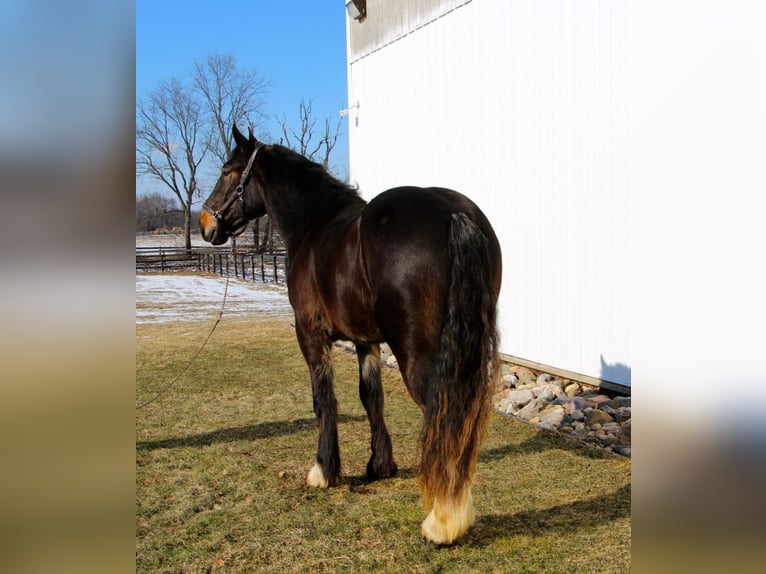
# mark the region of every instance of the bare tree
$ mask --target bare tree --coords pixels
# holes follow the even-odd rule
[[[233,146],[231,135],[232,125],[244,123],[252,128],[259,126],[264,122],[263,97],[271,86],[271,82],[261,77],[255,70],[243,70],[238,68],[234,54],[213,54],[202,60],[197,60],[194,65],[193,76],[194,87],[201,94],[203,106],[210,131],[210,152],[222,164],[227,161]]]
[[[324,128],[315,140],[317,120],[313,116],[312,106],[313,100],[306,101],[303,97],[299,105],[299,125],[297,129],[288,126],[287,118],[284,114],[278,121],[282,130],[282,138],[281,143],[300,153],[313,161],[321,162],[325,168],[329,169],[330,155],[340,136],[341,119],[332,127],[330,118],[325,118]]]
[[[201,194],[200,177],[205,167],[210,168],[206,160],[216,158],[215,170],[227,160],[232,148],[231,127],[235,122],[245,121],[252,127],[254,122],[261,123],[264,118],[262,97],[271,84],[254,71],[240,70],[233,55],[213,54],[195,63],[187,85],[175,79],[165,83],[137,103],[136,126],[136,161],[137,173],[155,178],[171,189],[180,202],[184,213],[184,233],[187,250],[191,248],[191,209],[194,199]]]
[[[186,249],[191,250],[191,208],[194,194],[198,192],[198,175],[200,167],[209,149],[209,135],[200,103],[192,88],[175,79],[164,83],[137,102],[136,125],[136,161],[137,173],[147,175],[160,181],[170,188],[181,203],[184,216],[184,236]]]

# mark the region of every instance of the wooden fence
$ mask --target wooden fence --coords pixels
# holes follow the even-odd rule
[[[233,250],[230,246],[224,248],[202,247],[192,247],[191,251],[177,247],[136,247],[136,273],[159,273],[184,271],[191,272],[207,272],[267,283],[285,284],[288,267],[288,259],[285,253],[256,253],[250,250]]]

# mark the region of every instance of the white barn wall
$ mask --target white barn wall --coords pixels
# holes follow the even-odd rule
[[[527,1],[489,0],[426,2],[430,13],[418,12],[417,30],[407,32],[407,20],[367,45],[353,35],[372,25],[386,2],[368,1],[368,18],[362,22],[349,21],[349,105],[360,104],[349,113],[350,177],[368,199],[388,188],[405,184],[449,186],[470,196],[489,216],[503,248],[504,272],[500,306],[501,350],[507,354],[574,373],[625,384],[630,382],[628,331],[627,191],[624,142],[626,81],[624,76],[625,10],[623,3],[591,0]]]

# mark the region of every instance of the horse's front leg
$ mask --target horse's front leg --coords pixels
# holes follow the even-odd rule
[[[337,485],[340,477],[340,458],[337,427],[338,415],[337,403],[334,391],[334,369],[330,353],[330,342],[326,335],[312,332],[300,326],[299,321],[296,327],[299,344],[310,371],[311,379],[314,411],[317,419],[319,434],[316,462],[308,474],[307,484],[312,487],[324,488]]]
[[[380,350],[379,345],[370,345],[356,344],[356,348],[358,357],[360,382],[359,389],[360,398],[366,410],[371,428],[371,448],[372,454],[367,466],[367,475],[369,479],[383,478],[391,476],[397,471],[397,466],[393,459],[391,440],[384,421],[384,398],[381,380],[380,363]]]

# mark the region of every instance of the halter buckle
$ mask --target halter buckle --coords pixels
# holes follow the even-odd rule
[[[214,210],[210,208],[207,204],[203,204],[202,209],[208,213],[210,213],[215,219],[220,221],[222,217],[220,211]]]

